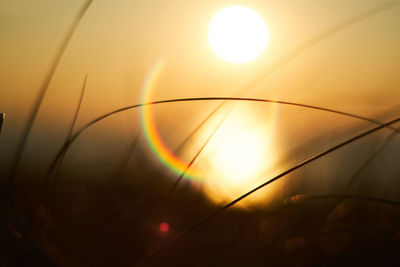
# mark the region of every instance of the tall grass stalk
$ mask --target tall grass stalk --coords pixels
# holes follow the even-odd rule
[[[60,158],[56,166],[53,179],[52,178],[52,183],[49,184],[48,197],[47,195],[48,201],[42,231],[41,243],[43,243],[45,239],[45,234],[48,221],[48,218],[52,208],[53,202],[53,200],[52,202],[55,186],[57,181],[60,173],[62,164],[65,157],[65,153],[63,153]],[[87,80],[88,76],[86,73],[83,83],[79,100],[77,106],[76,105],[75,111],[65,142],[68,142],[72,135],[81,107],[87,83]]]
[[[72,23],[67,31],[65,36],[57,50],[57,51],[41,84],[39,88],[39,92],[35,99],[32,107],[28,114],[29,114],[28,120],[22,133],[22,137],[17,146],[15,156],[11,166],[9,179],[8,183],[12,183],[16,175],[22,156],[24,149],[36,118],[50,83],[54,75],[64,53],[70,41],[80,22],[91,4],[94,0],[87,0],[81,8],[73,20]]]
[[[9,203],[9,207],[11,210],[15,208],[13,188],[18,169],[21,161],[24,149],[43,100],[53,77],[64,53],[73,35],[93,0],[87,0],[76,15],[71,24],[58,48],[56,53],[39,88],[39,90],[28,116],[27,122],[23,130],[21,140],[17,144],[16,152],[11,164],[9,174],[6,181],[6,191],[5,198]],[[18,217],[15,213],[15,224],[19,224]]]
[[[136,148],[140,138],[140,133],[137,133],[132,136],[128,142],[128,147],[125,152],[122,156],[119,167],[118,167],[116,172],[115,177],[113,180],[114,185],[116,185],[121,182],[121,181],[126,170],[129,162],[133,153]]]
[[[369,156],[363,164],[359,167],[355,173],[348,182],[345,187],[345,188],[344,192],[348,192],[352,187],[363,170],[380,154],[384,148],[386,148],[389,143],[393,140],[396,135],[396,132],[392,132],[380,146],[376,148],[374,152]],[[399,131],[400,127],[396,129]]]
[[[185,169],[177,179],[168,192],[167,197],[170,197],[171,195],[175,190],[183,178],[197,159],[216,133],[227,118],[231,112],[233,107],[231,107],[228,111],[219,122],[217,125],[209,135],[202,145],[197,151],[191,160],[187,165]]]
[[[0,113],[0,134],[1,134],[3,123],[3,122],[5,118],[5,113]]]
[[[174,150],[174,154],[176,155],[180,153],[182,149],[186,146],[187,142],[192,139],[195,134],[205,125],[218,110],[219,109],[214,109],[213,111],[209,113],[206,117],[202,119],[200,123],[196,125],[196,126],[183,140]]]

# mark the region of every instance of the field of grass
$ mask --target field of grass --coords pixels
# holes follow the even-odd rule
[[[81,109],[89,100],[85,98],[91,78],[90,73],[86,74],[82,83],[79,97],[62,144],[49,162],[40,162],[40,157],[22,161],[29,138],[60,62],[82,19],[94,3],[90,0],[84,3],[73,20],[56,52],[39,88],[30,110],[15,151],[9,155],[11,159],[1,187],[0,266],[338,266],[342,265],[395,266],[400,265],[400,202],[399,193],[400,165],[400,114],[398,106],[388,106],[383,112],[372,116],[347,111],[338,107],[296,102],[276,98],[244,97],[269,76],[327,39],[355,25],[399,6],[399,1],[384,2],[337,23],[317,34],[280,58],[271,68],[232,95],[153,100],[117,108],[95,116],[89,122],[79,123]],[[212,183],[214,172],[203,180],[190,179],[192,169],[209,168],[206,155],[212,154],[213,141],[236,110],[251,107],[267,118],[270,107],[279,108],[280,118],[288,124],[280,126],[284,133],[274,137],[282,152],[270,155],[273,165],[266,171],[257,174],[258,178],[238,186]],[[125,140],[106,123],[124,123],[122,116],[137,116],[146,109],[168,111],[169,107],[182,105],[186,118],[172,118],[172,125],[190,123],[191,129],[179,135],[179,143],[171,149],[173,154],[184,157],[185,168],[173,172],[152,154],[143,121],[133,123],[134,130]],[[200,119],[191,118],[189,108],[201,110]],[[111,134],[102,137],[97,125],[108,127]],[[35,165],[45,166],[45,172],[34,173]],[[169,126],[171,135],[180,131],[178,127]],[[218,198],[209,194],[214,189],[224,197]],[[2,124],[3,131],[7,130],[7,116]],[[266,121],[258,120],[261,126]]]

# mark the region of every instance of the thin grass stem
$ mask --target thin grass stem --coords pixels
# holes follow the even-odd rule
[[[393,140],[396,135],[396,132],[392,132],[386,140],[377,148],[357,170],[355,173],[348,182],[345,188],[345,192],[349,191],[356,181],[361,172],[374,160],[389,143]],[[397,129],[400,130],[400,127]]]
[[[57,163],[56,168],[54,174],[53,182],[49,185],[50,187],[48,193],[48,200],[46,212],[42,230],[41,239],[41,244],[45,241],[45,237],[46,229],[48,221],[48,218],[52,208],[53,202],[52,200],[54,191],[61,169],[62,164],[65,157],[65,151],[61,156],[59,161]],[[73,119],[69,128],[68,134],[66,139],[65,142],[68,142],[72,135],[74,127],[75,127],[77,120],[81,107],[83,101],[83,97],[85,92],[87,81],[88,76],[86,73],[84,80],[81,91],[80,97],[74,113]]]
[[[207,138],[199,149],[195,154],[191,160],[187,165],[185,169],[178,178],[172,186],[168,192],[167,197],[170,197],[177,187],[181,181],[193,164],[197,159],[208,144],[214,136],[226,119],[233,109],[231,108],[223,117]]]
[[[121,162],[121,163],[117,171],[114,181],[114,185],[117,185],[122,180],[124,172],[126,171],[127,167],[133,153],[136,148],[139,141],[140,135],[140,133],[134,135],[126,152],[123,156]]]

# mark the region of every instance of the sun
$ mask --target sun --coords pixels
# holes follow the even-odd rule
[[[218,56],[227,61],[233,63],[245,63],[254,60],[263,52],[267,45],[269,38],[268,28],[262,17],[253,10],[243,6],[231,6],[223,9],[216,13],[212,19],[209,26],[208,37],[211,46]]]

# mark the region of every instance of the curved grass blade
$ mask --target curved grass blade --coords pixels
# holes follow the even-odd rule
[[[311,105],[303,104],[292,102],[267,99],[256,98],[234,97],[200,97],[198,98],[184,98],[164,100],[157,101],[139,104],[121,108],[107,113],[93,120],[79,130],[71,137],[70,142],[73,142],[81,133],[94,124],[110,116],[132,109],[144,106],[151,105],[171,103],[182,102],[208,101],[228,101],[251,102],[260,102],[287,105],[295,106],[312,109],[324,111],[355,118],[379,125],[385,125],[378,121],[365,117],[354,114],[327,108]],[[393,128],[389,126],[388,128],[400,133],[398,129]]]
[[[378,121],[358,115],[331,109],[316,106],[284,101],[266,99],[256,98],[230,97],[202,97],[200,98],[184,98],[164,100],[138,104],[117,109],[100,116],[93,120],[88,123],[76,132],[71,137],[64,145],[57,154],[52,163],[47,173],[47,178],[51,174],[58,162],[61,157],[68,149],[71,144],[88,128],[102,120],[119,113],[129,110],[149,105],[153,105],[162,104],[182,102],[205,101],[228,101],[251,102],[272,103],[277,104],[295,106],[328,112],[354,118],[372,123],[386,127],[400,134],[400,130],[393,128],[389,125],[390,126],[385,125]]]

